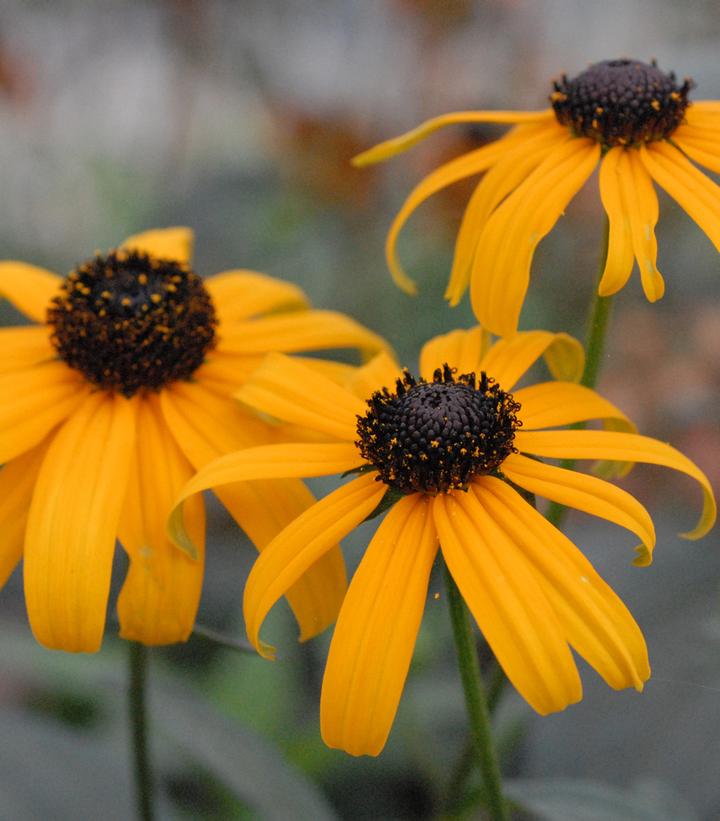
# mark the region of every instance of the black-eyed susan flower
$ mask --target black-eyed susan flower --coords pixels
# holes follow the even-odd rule
[[[694,163],[720,173],[720,101],[690,101],[691,80],[678,83],[673,73],[665,74],[654,64],[624,59],[595,63],[575,78],[556,81],[550,96],[551,108],[537,112],[483,111],[458,112],[434,118],[402,136],[386,141],[355,158],[357,166],[384,160],[412,146],[441,127],[459,123],[485,122],[516,125],[504,137],[443,165],[424,179],[412,192],[391,225],[386,244],[387,262],[398,286],[413,293],[416,284],[404,273],[396,254],[397,235],[411,214],[431,195],[463,178],[484,174],[469,201],[458,234],[446,298],[456,306],[469,285],[474,312],[483,326],[501,336],[515,332],[528,284],[534,250],[599,164],[600,196],[609,220],[609,249],[598,292],[603,296],[613,295],[626,284],[636,261],[646,297],[653,302],[664,294],[664,281],[657,267],[656,225],[658,217],[658,201],[653,181],[674,198],[720,250],[720,189]]]
[[[315,429],[327,442],[269,445],[228,455],[202,469],[183,491],[181,501],[204,489],[240,480],[359,473],[298,517],[271,542],[255,563],[245,588],[244,609],[248,636],[260,653],[270,658],[274,651],[260,640],[260,628],[271,607],[328,549],[368,517],[391,504],[353,577],[333,635],[322,689],[320,730],[326,743],[354,754],[378,754],[385,744],[400,698],[424,608],[430,574],[438,549],[499,663],[522,696],[541,714],[560,710],[581,698],[581,684],[570,647],[577,651],[613,688],[642,687],[650,673],[644,637],[627,609],[573,543],[542,516],[517,489],[566,504],[630,529],[642,542],[636,564],[649,562],[655,540],[653,523],[646,509],[630,494],[603,479],[539,461],[544,457],[644,462],[673,468],[694,478],[704,490],[704,512],[690,539],[703,535],[714,523],[717,508],[707,478],[692,462],[668,445],[637,434],[622,412],[594,391],[567,380],[579,376],[578,347],[570,337],[540,331],[524,332],[490,346],[479,329],[451,332],[424,345],[417,379],[382,354],[361,369],[345,387],[285,356],[272,354],[238,393],[242,401],[276,418]],[[516,383],[542,354],[557,379],[517,389]],[[175,540],[189,548],[178,504],[169,524]],[[561,429],[591,419],[606,420],[604,430]]]
[[[25,594],[30,623],[37,640],[48,647],[76,651],[96,651],[103,635],[115,541],[119,538],[131,562],[117,605],[122,636],[151,645],[186,640],[194,622],[203,576],[204,509],[201,499],[192,500],[184,518],[197,552],[191,557],[174,547],[165,534],[165,523],[175,496],[197,468],[228,451],[277,439],[277,433],[229,398],[269,350],[292,352],[326,348],[357,347],[376,353],[384,342],[344,315],[309,309],[303,292],[297,287],[251,271],[233,269],[203,281],[189,266],[193,233],[183,227],[142,233],[127,240],[119,249],[84,262],[64,279],[38,267],[12,261],[0,262],[0,293],[39,325],[0,329],[0,498],[0,585],[23,557]],[[300,481],[275,481],[223,488],[219,497],[259,549],[315,500]],[[341,552],[335,548],[288,592],[304,638],[315,634],[334,620],[347,584]]]

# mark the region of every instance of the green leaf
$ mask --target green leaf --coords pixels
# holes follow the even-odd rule
[[[388,511],[392,506],[403,498],[405,494],[404,494],[399,490],[389,487],[385,494],[380,501],[374,510],[368,515],[364,521],[369,521]]]

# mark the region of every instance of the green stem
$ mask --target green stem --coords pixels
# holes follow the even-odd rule
[[[584,369],[579,384],[589,388],[594,388],[597,383],[602,362],[613,297],[601,297],[596,286],[590,309],[585,347],[586,357]],[[556,502],[551,502],[547,510],[546,517],[555,527],[560,527],[567,511],[566,507]],[[606,215],[604,227],[604,236],[598,276],[598,284],[602,276],[607,258],[609,236],[609,221]],[[564,460],[561,464],[562,468],[570,469],[574,468],[575,460]],[[583,423],[574,427],[584,427]]]
[[[152,798],[153,788],[148,749],[148,736],[146,706],[147,650],[143,644],[129,641],[129,716],[132,732],[133,766],[137,798],[138,818],[142,821],[152,821],[154,815]]]
[[[490,718],[470,621],[466,605],[447,567],[444,568],[449,607],[461,678],[464,691],[474,749],[483,778],[489,813],[492,821],[508,821],[509,813],[502,792],[500,771],[491,735]]]

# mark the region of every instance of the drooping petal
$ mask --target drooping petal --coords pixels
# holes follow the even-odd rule
[[[482,326],[500,336],[509,336],[516,332],[521,309],[528,286],[531,263],[535,248],[539,242],[552,228],[570,201],[591,175],[599,160],[600,146],[586,138],[569,138],[558,144],[526,179],[492,214],[480,235],[471,273],[471,300],[474,312]]]
[[[716,173],[720,173],[720,128],[709,133],[693,126],[687,125],[681,125],[673,134],[673,144],[680,148],[683,152],[694,161]]]
[[[0,296],[6,299],[29,318],[37,322],[46,323],[47,310],[53,297],[58,294],[62,279],[55,274],[43,268],[18,261],[9,260],[0,262]]]
[[[47,361],[56,357],[56,353],[49,340],[48,328],[44,326],[23,326],[19,327],[9,327],[0,329],[0,374],[28,368],[30,366]]]
[[[260,555],[253,567],[246,584],[243,605],[247,635],[260,654],[268,658],[274,658],[274,649],[260,640],[259,632],[266,615],[278,600],[303,578],[314,564],[357,526],[376,508],[387,489],[385,485],[375,481],[374,476],[363,475],[334,491],[304,512],[282,530]]]
[[[219,316],[221,330],[226,323],[247,320],[255,315],[309,307],[308,298],[299,286],[254,271],[237,269],[222,272],[205,280],[205,285],[209,292]]]
[[[457,306],[469,283],[472,263],[481,231],[492,212],[514,189],[518,187],[543,160],[549,151],[568,133],[556,123],[550,122],[537,126],[518,127],[507,136],[522,134],[522,140],[515,140],[509,150],[496,160],[477,185],[465,210],[456,241],[452,268],[445,296],[452,306]]]
[[[139,402],[136,438],[130,476],[119,524],[119,538],[130,559],[129,570],[118,599],[117,605],[121,637],[148,645],[160,645],[185,641],[192,631],[201,593],[204,565],[205,518],[203,497],[197,496],[187,502],[184,512],[184,526],[189,530],[195,550],[195,559],[191,558],[172,543],[165,532],[165,524],[174,500],[183,485],[193,474],[192,468],[167,429],[162,417],[157,396],[152,395]]]
[[[173,260],[183,263],[189,264],[192,258],[194,242],[194,232],[186,227],[177,226],[160,229],[153,229],[130,236],[122,243],[121,248],[146,254],[160,259]]]
[[[703,173],[694,166],[675,148],[665,143],[657,142],[646,148],[640,148],[640,156],[645,167],[655,182],[663,188],[687,213],[708,237],[720,252],[720,188]]]
[[[551,108],[536,112],[504,111],[465,111],[450,113],[433,118],[400,136],[387,140],[360,154],[353,158],[352,162],[357,168],[384,161],[410,148],[441,128],[456,124],[479,123],[494,123],[507,124],[549,121],[555,116]]]
[[[618,689],[633,687],[640,691],[650,674],[646,644],[637,624],[623,603],[570,540],[554,527],[507,485],[491,477],[484,477],[470,490],[479,497],[491,518],[519,549],[539,580],[569,643],[603,678],[611,687]]]
[[[27,519],[38,472],[48,448],[49,440],[47,439],[38,445],[14,459],[0,469],[0,588],[4,585],[22,557]]]
[[[407,675],[426,600],[429,577],[438,546],[430,499],[416,494],[400,501],[391,509],[376,532],[352,580],[334,631],[324,676],[320,708],[321,733],[326,746],[342,749],[353,755],[377,755],[382,751],[392,726]]]
[[[584,350],[579,342],[568,334],[543,331],[518,332],[513,338],[499,340],[492,346],[481,360],[480,369],[496,380],[504,390],[509,391],[539,358],[543,355],[552,375],[559,380],[575,382],[580,378],[584,367]]]
[[[87,397],[53,439],[39,472],[28,519],[24,560],[25,596],[29,620],[36,639],[46,647],[74,652],[95,652],[99,647],[103,637],[113,555],[121,508],[127,483],[135,432],[135,403],[120,396],[97,392]]]
[[[634,256],[631,224],[627,206],[623,199],[623,187],[621,177],[623,171],[621,159],[626,149],[615,147],[609,150],[601,162],[599,174],[599,184],[601,200],[607,215],[609,223],[608,249],[604,270],[599,284],[598,293],[602,296],[609,296],[620,290],[627,282],[631,274],[634,262]]]
[[[650,564],[655,543],[655,532],[653,522],[644,506],[630,494],[618,487],[601,479],[573,470],[568,470],[542,463],[518,454],[512,454],[503,462],[502,471],[505,476],[520,487],[542,497],[605,519],[626,528],[640,538],[641,544],[635,564]]]
[[[542,457],[565,459],[598,459],[624,462],[628,461],[652,464],[667,467],[685,474],[696,480],[702,488],[704,500],[703,509],[699,523],[693,531],[681,534],[684,538],[697,539],[705,535],[712,527],[716,518],[716,505],[712,489],[706,476],[696,465],[681,453],[667,444],[651,438],[630,433],[609,431],[564,430],[560,431],[518,431],[515,436],[515,446],[522,452]]]
[[[57,425],[71,414],[88,393],[89,387],[79,373],[72,370],[60,361],[50,361],[21,370],[17,370],[0,375],[0,463],[6,463],[37,444]]]
[[[270,434],[262,423],[246,414],[231,400],[212,395],[200,385],[176,383],[173,387],[162,392],[160,398],[163,415],[178,445],[193,466],[198,470],[214,459],[238,449],[266,442]],[[260,552],[288,524],[314,503],[314,497],[302,482],[296,479],[278,479],[235,483],[217,489],[216,495]],[[346,589],[346,575],[344,561],[339,546],[327,552],[287,593],[288,601],[299,624],[301,641],[310,638],[323,630],[335,620]]]
[[[534,430],[544,428],[561,426],[595,419],[612,420],[614,429],[623,429],[634,432],[635,427],[620,409],[591,389],[571,382],[552,381],[537,384],[514,391],[513,396],[522,406],[517,418],[522,420],[522,430]]]
[[[358,416],[364,413],[365,405],[360,399],[331,380],[291,358],[280,354],[270,354],[249,380],[235,395],[241,401],[270,417],[310,428],[331,437],[346,441],[354,441]]]
[[[515,542],[501,530],[482,504],[481,494],[463,492],[437,496],[434,501],[434,515],[443,555],[449,570],[484,636],[511,682],[537,712],[546,714],[563,709],[581,698],[582,686],[561,624],[528,562]]]
[[[348,316],[339,312],[319,310],[307,310],[258,318],[244,322],[231,323],[220,329],[219,350],[248,355],[266,353],[276,351],[288,353],[327,349],[358,348],[368,356],[387,349],[387,345],[383,339]]]
[[[468,330],[456,330],[446,334],[434,337],[423,346],[420,356],[420,374],[427,380],[431,380],[435,369],[440,368],[446,363],[457,370],[458,374],[479,373],[480,363],[490,344],[489,333],[477,326]]]

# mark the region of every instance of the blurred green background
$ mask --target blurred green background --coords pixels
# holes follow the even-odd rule
[[[400,238],[401,256],[422,287],[420,298],[408,298],[393,287],[386,272],[382,246],[389,221],[415,182],[441,161],[501,133],[495,129],[450,129],[385,167],[356,171],[348,163],[353,153],[435,114],[458,108],[544,108],[552,77],[610,57],[657,58],[661,69],[696,79],[695,99],[720,98],[720,16],[716,2],[553,0],[171,0],[150,2],[5,0],[0,6],[0,238],[2,258],[18,258],[62,272],[142,229],[184,223],[196,230],[196,269],[205,275],[234,266],[252,268],[299,283],[318,307],[344,310],[388,337],[404,364],[414,366],[421,343],[435,333],[473,324],[467,303],[452,311],[442,301],[454,235],[470,187],[461,184],[428,202]],[[445,605],[431,595],[398,719],[382,758],[357,760],[321,745],[318,729],[319,690],[328,636],[299,647],[287,608],[278,605],[266,628],[282,648],[275,665],[195,637],[185,646],[152,652],[152,746],[161,794],[161,817],[170,819],[479,817],[477,808],[457,806],[451,782],[468,737]],[[624,484],[647,505],[659,528],[655,564],[646,570],[631,567],[633,539],[624,532],[580,515],[568,517],[568,531],[627,603],[647,634],[654,674],[643,694],[611,692],[584,666],[585,699],[562,714],[541,719],[508,689],[495,716],[505,771],[534,817],[565,819],[714,819],[720,817],[720,617],[720,559],[716,534],[695,545],[678,540],[701,504],[692,483],[652,468],[637,468]],[[0,819],[127,819],[133,812],[125,718],[124,647],[112,634],[94,658],[51,653],[35,646],[26,623],[19,570],[0,597]],[[664,301],[650,307],[634,280],[617,300],[600,388],[650,435],[673,442],[720,484],[720,309],[717,253],[689,218],[661,194],[659,264],[668,284]],[[595,180],[577,198],[537,254],[522,326],[581,333],[595,277],[602,219]],[[242,638],[241,596],[254,551],[219,506],[213,506],[201,624]],[[348,563],[355,566],[373,528],[368,524],[346,541]],[[20,317],[2,304],[2,322],[17,323]],[[117,583],[125,563],[118,550]]]

